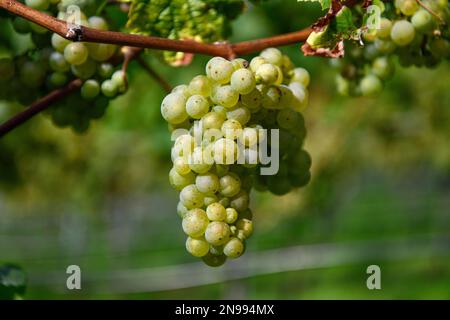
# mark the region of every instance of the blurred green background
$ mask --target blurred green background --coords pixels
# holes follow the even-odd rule
[[[251,206],[255,214],[255,232],[243,257],[219,269],[211,269],[189,255],[184,248],[184,237],[176,211],[177,195],[169,186],[170,152],[169,132],[158,108],[165,92],[134,62],[130,67],[131,89],[127,94],[114,101],[104,118],[96,122],[87,134],[78,136],[69,129],[57,129],[46,116],[40,115],[3,138],[0,168],[0,261],[18,264],[27,272],[29,280],[25,298],[54,299],[106,298],[121,299],[260,299],[333,299],[354,298],[450,299],[450,76],[448,62],[432,70],[413,68],[405,70],[398,67],[395,77],[386,83],[384,92],[375,99],[338,97],[334,89],[334,72],[324,58],[305,58],[296,45],[282,48],[298,66],[306,67],[312,75],[309,107],[304,113],[308,131],[306,147],[313,157],[312,181],[305,189],[280,197],[253,192]],[[301,29],[321,14],[318,6],[275,0],[257,7],[252,7],[235,22],[233,41],[253,39]],[[194,75],[202,73],[208,57],[196,56],[191,66],[176,69],[165,66],[155,58],[147,56],[149,63],[173,85],[189,82]],[[66,267],[72,264],[80,265],[82,272],[82,291],[66,290]],[[380,265],[382,274],[382,290],[368,290],[366,268],[372,264]],[[0,102],[0,122],[19,111],[21,107]]]

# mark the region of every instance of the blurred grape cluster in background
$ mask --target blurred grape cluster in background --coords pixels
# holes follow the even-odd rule
[[[281,48],[298,65],[311,71],[310,104],[304,115],[308,131],[305,147],[313,158],[311,183],[308,187],[281,197],[255,192],[251,205],[254,215],[255,233],[244,257],[217,269],[208,268],[184,252],[184,237],[176,211],[177,195],[171,190],[168,182],[171,143],[166,124],[160,114],[160,103],[165,93],[136,63],[130,66],[130,91],[112,103],[105,117],[94,123],[88,133],[81,135],[53,126],[48,117],[40,115],[0,140],[0,261],[20,265],[28,275],[26,298],[136,298],[155,299],[210,298],[265,298],[307,299],[324,298],[450,298],[450,75],[447,61],[434,69],[411,68],[398,70],[393,79],[385,83],[384,92],[375,98],[344,98],[335,93],[334,72],[325,58],[303,57],[298,45]],[[235,22],[233,41],[253,39],[301,29],[314,21],[321,13],[318,5],[301,5],[294,1],[275,0],[251,8]],[[173,85],[189,82],[193,75],[202,73],[208,57],[196,56],[192,64],[182,68],[172,68],[147,55],[148,62]],[[74,263],[82,269],[82,290],[70,291],[66,288],[66,268]],[[366,267],[372,264],[380,265],[382,273],[382,289],[371,291],[366,288]],[[0,102],[0,121],[4,121],[23,107]]]

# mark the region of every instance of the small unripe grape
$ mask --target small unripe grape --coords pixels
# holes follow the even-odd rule
[[[214,103],[216,103],[226,108],[231,108],[236,105],[239,99],[239,93],[232,89],[233,88],[229,85],[224,85],[217,88],[211,97]]]
[[[203,193],[206,194],[213,194],[217,192],[219,188],[219,179],[215,174],[211,173],[203,173],[205,174],[201,174],[197,175],[195,184],[196,184],[198,190]]]
[[[202,258],[203,262],[207,265],[211,267],[217,267],[223,265],[226,261],[227,257],[225,255],[221,254],[222,255],[217,255],[209,253],[203,257]]]
[[[71,68],[72,73],[77,77],[81,78],[82,79],[86,79],[90,78],[95,74],[97,67],[96,63],[92,60],[88,58],[84,63],[77,65],[72,65]]]
[[[42,65],[38,64],[37,62],[31,61],[27,61],[21,66],[20,73],[20,79],[27,87],[32,88],[36,88],[42,85],[45,79],[45,70]]]
[[[104,18],[97,16],[90,16],[88,20],[89,26],[94,29],[103,30],[105,31],[109,29],[108,24]]]
[[[241,96],[241,100],[242,104],[246,106],[251,110],[259,110],[260,107],[262,102],[262,98],[261,93],[259,90],[255,89],[249,93]]]
[[[214,161],[218,164],[232,164],[237,160],[238,156],[238,146],[233,140],[225,138],[221,138],[214,143]]]
[[[233,224],[238,218],[238,212],[233,208],[226,208],[226,217],[225,222],[228,224]]]
[[[260,56],[255,56],[250,62],[250,67],[251,71],[256,72],[257,69],[262,65],[267,63],[267,60]]]
[[[177,157],[174,161],[174,167],[178,174],[182,175],[186,175],[190,173],[191,171],[191,170],[186,160],[181,157]]]
[[[52,87],[60,87],[67,83],[68,79],[67,75],[65,73],[59,72],[53,72],[49,77],[49,83],[50,83]]]
[[[309,73],[306,69],[302,68],[296,68],[292,70],[292,75],[290,80],[291,84],[293,82],[298,82],[304,86],[306,88],[307,88],[310,82],[310,77]]]
[[[197,94],[190,96],[186,103],[186,110],[189,116],[195,119],[199,119],[205,115],[209,110],[209,105],[208,100],[201,95]]]
[[[102,62],[105,61],[109,60],[115,53],[117,48],[116,46],[111,44],[95,43],[89,43],[88,46],[88,51],[89,55],[93,60]]]
[[[188,237],[186,241],[186,248],[188,252],[192,255],[196,257],[202,257],[208,254],[209,252],[210,246],[207,241],[203,238],[194,238]]]
[[[261,82],[265,84],[271,84],[276,82],[278,78],[278,75],[279,71],[274,65],[267,63],[260,65],[256,71],[256,79]]]
[[[246,146],[250,147],[254,145],[258,142],[258,130],[255,128],[247,127],[243,129],[242,133],[241,142]]]
[[[394,67],[389,58],[385,57],[378,57],[373,61],[372,66],[372,72],[381,79],[386,79],[390,77],[392,75]]]
[[[248,219],[242,218],[237,221],[236,224],[235,224],[238,230],[242,231],[242,233],[245,239],[249,238],[252,235],[253,231],[253,225],[252,221]]]
[[[200,147],[195,147],[191,155],[189,157],[189,166],[191,170],[197,173],[202,174],[208,172],[212,166],[213,162],[213,159],[211,154],[209,154],[209,149]]]
[[[209,225],[209,221],[205,211],[198,208],[196,208],[189,211],[188,212],[183,219],[182,224],[183,231],[190,237],[202,237],[205,231]]]
[[[230,81],[230,78],[234,70],[233,65],[231,62],[221,57],[214,57],[207,62],[206,69],[206,73],[209,78],[216,82],[220,84],[224,84]]]
[[[202,122],[203,128],[205,131],[209,129],[221,129],[221,127],[223,123],[226,119],[223,115],[223,114],[212,111],[204,115],[201,120]]]
[[[243,254],[244,250],[244,245],[242,241],[240,239],[236,238],[231,238],[225,245],[223,251],[226,256],[230,258],[237,258],[241,256]]]
[[[237,104],[233,109],[227,111],[227,118],[230,120],[235,120],[239,122],[242,126],[244,126],[248,123],[251,118],[251,113],[249,109],[241,104]]]
[[[399,3],[399,7],[398,7],[403,14],[407,16],[411,16],[412,15],[419,9],[419,5],[416,0],[404,0]]]
[[[300,83],[296,82],[289,84],[289,89],[290,89],[294,97],[294,99],[292,99],[292,106],[295,111],[299,112],[303,110],[307,105],[308,103],[308,92]]]
[[[238,194],[233,197],[230,202],[230,206],[240,212],[242,212],[246,210],[248,208],[249,204],[249,197],[248,193],[245,190],[241,190]]]
[[[173,188],[177,190],[181,190],[187,186],[193,184],[195,181],[195,175],[191,172],[188,173],[184,175],[179,174],[175,169],[176,168],[172,168],[169,173],[169,180],[170,184]]]
[[[102,63],[98,65],[98,73],[101,78],[106,79],[111,78],[112,75],[114,71],[114,68],[112,64],[108,63]]]
[[[241,186],[241,182],[239,178],[236,174],[230,172],[220,178],[220,194],[226,197],[232,197],[238,194],[240,190]]]
[[[64,57],[66,61],[73,65],[80,65],[84,63],[87,59],[88,57],[88,50],[84,44],[79,42],[72,42],[74,43],[70,43],[65,47],[64,52]]]
[[[101,91],[105,97],[112,98],[116,96],[118,91],[117,85],[111,80],[106,80],[102,82],[101,87]]]
[[[367,75],[362,79],[360,83],[360,87],[362,95],[367,96],[372,96],[376,94],[381,92],[383,87],[382,83],[378,77],[374,75]]]
[[[190,93],[187,85],[182,84],[177,86],[176,86],[172,89],[171,93],[177,93],[183,95],[186,99],[190,97],[191,95]]]
[[[81,96],[85,99],[92,99],[96,97],[97,97],[100,92],[100,86],[98,82],[96,80],[90,79],[85,82],[81,88]]]
[[[183,219],[185,217],[189,210],[180,202],[178,202],[177,207],[177,214]]]
[[[212,88],[210,80],[206,76],[202,75],[201,75],[194,77],[190,82],[188,87],[187,88],[190,95],[195,95],[197,94],[206,97],[210,96]]]
[[[186,98],[182,94],[176,93],[169,93],[163,100],[161,106],[161,112],[164,119],[168,122],[172,124],[178,124],[184,122],[188,117],[185,106],[186,102]]]
[[[212,245],[217,246],[224,244],[229,240],[230,234],[230,227],[224,222],[214,221],[209,223],[206,229],[205,233],[205,237],[206,241]]]
[[[49,62],[50,68],[54,71],[61,72],[65,72],[69,70],[70,66],[67,62],[62,54],[58,52],[52,52],[49,58]]]
[[[222,125],[221,130],[225,138],[233,140],[237,139],[237,138],[240,134],[242,129],[242,125],[238,121],[231,119],[230,120],[226,120]]]
[[[291,109],[283,109],[278,112],[277,118],[277,122],[281,129],[282,128],[287,130],[291,130],[293,129],[298,125],[299,121],[299,114],[293,110]]]
[[[249,66],[249,62],[246,60],[241,58],[238,58],[234,59],[230,62],[233,64],[234,70],[236,70],[244,68],[248,68]]]
[[[392,22],[389,19],[385,18],[381,18],[380,20],[380,24],[379,29],[376,30],[376,33],[377,37],[384,39],[389,38],[392,26]]]
[[[225,207],[221,204],[218,202],[216,202],[211,204],[206,208],[206,212],[209,220],[214,221],[223,221],[227,218],[227,213]]]
[[[255,78],[253,74],[250,70],[246,69],[239,69],[232,73],[230,84],[232,89],[239,93],[240,94],[247,94],[249,93],[255,88],[256,84]]]
[[[26,34],[30,32],[30,26],[29,22],[25,19],[21,17],[15,17],[12,24],[15,31],[22,34]]]
[[[415,30],[413,26],[409,21],[405,20],[401,20],[396,22],[395,22],[391,30],[391,38],[397,45],[401,46],[405,46],[412,42],[415,36]]]
[[[202,207],[203,205],[204,196],[197,188],[195,184],[190,184],[192,185],[188,185],[181,190],[180,196],[180,200],[185,207],[189,209],[198,208]]]
[[[260,54],[260,56],[264,58],[267,62],[280,67],[283,65],[283,55],[279,49],[275,48],[266,48],[268,49],[264,49]]]
[[[419,10],[411,17],[411,22],[415,29],[421,32],[425,32],[433,30],[432,29],[434,24],[432,15],[427,11],[425,10]]]
[[[64,51],[67,45],[73,42],[70,42],[72,41],[66,39],[55,33],[53,35],[52,33],[51,41],[53,48],[57,51],[61,53],[64,53]]]

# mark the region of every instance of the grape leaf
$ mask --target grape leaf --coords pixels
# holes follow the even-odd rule
[[[332,0],[296,0],[299,2],[319,2],[321,4],[322,10],[328,9],[331,5]]]
[[[231,20],[236,18],[245,8],[244,1],[238,0],[132,0],[128,18],[127,28],[133,33],[167,38],[172,39],[187,39],[202,42],[213,42],[225,40],[231,34]],[[181,52],[162,52],[166,61],[173,65],[179,65],[186,60],[185,54]]]

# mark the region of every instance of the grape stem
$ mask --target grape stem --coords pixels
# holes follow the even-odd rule
[[[213,44],[186,40],[177,40],[118,32],[98,30],[83,26],[79,26],[75,33],[66,22],[29,7],[15,0],[0,0],[0,7],[13,14],[37,24],[71,41],[77,41],[114,44],[118,45],[181,52],[201,54],[231,58],[232,55],[243,55],[257,52],[269,47],[275,47],[292,44],[305,41],[312,30],[308,28],[298,31],[266,38],[249,41],[240,42],[235,44],[222,42]]]
[[[166,92],[169,93],[172,91],[172,86],[159,74],[140,56],[137,56],[135,59],[137,63],[139,63],[144,70],[154,79],[155,79]]]
[[[438,19],[441,23],[445,24],[445,22],[442,18],[442,17],[437,14],[430,8],[426,5],[420,0],[416,0],[417,3],[427,11]]]
[[[9,132],[32,117],[51,106],[55,102],[56,102],[78,89],[82,86],[82,80],[76,79],[69,83],[64,87],[55,90],[51,92],[34,103],[29,107],[11,118],[7,121],[0,125],[0,137],[2,137]]]

